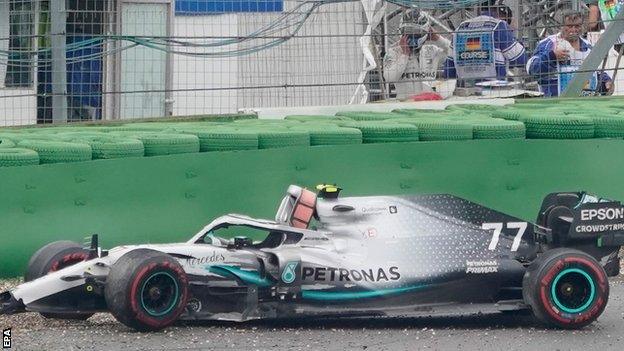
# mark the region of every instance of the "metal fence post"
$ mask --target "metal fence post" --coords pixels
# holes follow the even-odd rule
[[[51,30],[51,44],[52,72],[51,76],[52,80],[52,117],[53,123],[58,123],[67,122],[68,111],[67,104],[66,43],[66,0],[56,0],[50,2]]]

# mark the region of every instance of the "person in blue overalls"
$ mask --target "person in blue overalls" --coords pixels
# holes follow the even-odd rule
[[[459,78],[458,85],[468,85],[472,82],[492,80],[505,80],[508,68],[523,67],[526,63],[527,57],[525,47],[514,37],[514,30],[510,27],[511,17],[511,9],[501,2],[489,1],[482,5],[479,11],[479,16],[462,22],[453,35],[452,48],[452,53],[445,62],[445,76],[449,78]]]
[[[563,93],[574,75],[590,52],[592,46],[580,36],[583,34],[584,13],[580,11],[566,10],[561,12],[561,20],[563,24],[559,33],[549,36],[541,41],[538,45],[533,56],[529,60],[526,66],[527,73],[536,77],[540,86],[540,90],[545,96],[552,97],[558,96]],[[584,84],[583,95],[612,94],[614,86],[611,78],[606,72],[594,72],[589,80]]]

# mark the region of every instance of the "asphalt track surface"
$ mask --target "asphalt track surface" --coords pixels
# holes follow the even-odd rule
[[[157,333],[141,333],[132,331],[119,323],[109,314],[98,314],[86,321],[76,322],[49,320],[32,313],[0,317],[0,328],[12,328],[12,350],[238,350],[474,350],[624,350],[624,280],[621,276],[611,281],[610,299],[605,311],[598,321],[581,330],[570,331],[546,328],[538,324],[529,316],[518,316],[502,314],[448,318],[370,319],[295,320],[254,322],[241,324],[205,322],[188,324],[179,324]]]

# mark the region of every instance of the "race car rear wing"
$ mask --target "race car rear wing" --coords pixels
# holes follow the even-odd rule
[[[563,193],[552,193],[546,196],[539,212],[536,224],[544,230],[536,230],[536,241],[540,242],[553,247],[572,247],[589,253],[602,263],[605,270],[619,271],[619,259],[618,254],[620,246],[624,245],[624,207],[620,202],[597,197],[583,192],[565,192]]]
[[[550,193],[543,201],[537,221],[538,225],[551,229],[554,242],[560,241],[562,244],[571,241],[577,241],[598,240],[597,244],[604,246],[617,246],[624,245],[624,207],[620,202],[601,198],[583,192],[575,193]]]

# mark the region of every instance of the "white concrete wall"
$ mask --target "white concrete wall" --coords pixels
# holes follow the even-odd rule
[[[296,37],[276,47],[239,58],[238,72],[241,85],[249,87],[258,86],[277,86],[269,89],[253,89],[241,91],[238,98],[238,108],[332,105],[348,103],[356,88],[355,83],[362,67],[362,56],[358,37],[364,32],[362,5],[358,2],[324,5],[318,8],[315,14],[308,18]],[[239,33],[243,35],[251,32],[274,19],[281,14],[239,14]],[[298,3],[287,1],[285,11],[289,10]]]
[[[36,124],[36,104],[35,89],[12,89],[2,88],[0,91],[0,127],[8,126],[27,125]]]
[[[315,15],[308,18],[296,37],[275,47],[250,54],[225,58],[201,58],[175,55],[173,89],[178,91],[174,93],[174,115],[234,112],[242,108],[347,104],[357,86],[351,84],[356,82],[362,66],[362,58],[359,39],[365,28],[361,4],[355,2],[320,6]],[[274,21],[285,13],[247,13],[175,17],[175,35],[179,37],[226,37],[245,36]],[[249,45],[259,45],[272,39],[258,39],[245,44],[223,47],[223,51],[241,49]],[[286,12],[298,3],[288,1],[284,3]],[[213,38],[205,38],[205,42],[218,40]],[[273,88],[257,88],[263,86],[276,86]],[[272,35],[284,35],[286,31]]]
[[[165,52],[156,50],[143,46],[138,46],[124,50],[121,54],[121,66],[120,83],[121,91],[142,91],[138,93],[120,94],[120,110],[119,115],[121,119],[127,119],[165,116],[165,100],[167,56]],[[168,5],[164,3],[129,3],[122,4],[121,13],[122,35],[135,36],[167,36],[167,25]]]
[[[186,115],[212,113],[221,113],[236,112],[238,90],[205,90],[203,89],[233,88],[238,86],[239,79],[237,68],[238,58],[234,57],[224,58],[216,58],[194,57],[179,55],[174,55],[173,89],[198,89],[194,91],[174,91],[173,115]],[[189,16],[175,16],[174,32],[176,36],[232,37],[238,35],[238,14],[223,14],[221,15]],[[236,46],[226,46],[224,50],[236,49]],[[202,42],[214,41],[218,39],[206,38]],[[192,51],[202,51],[197,48]]]

